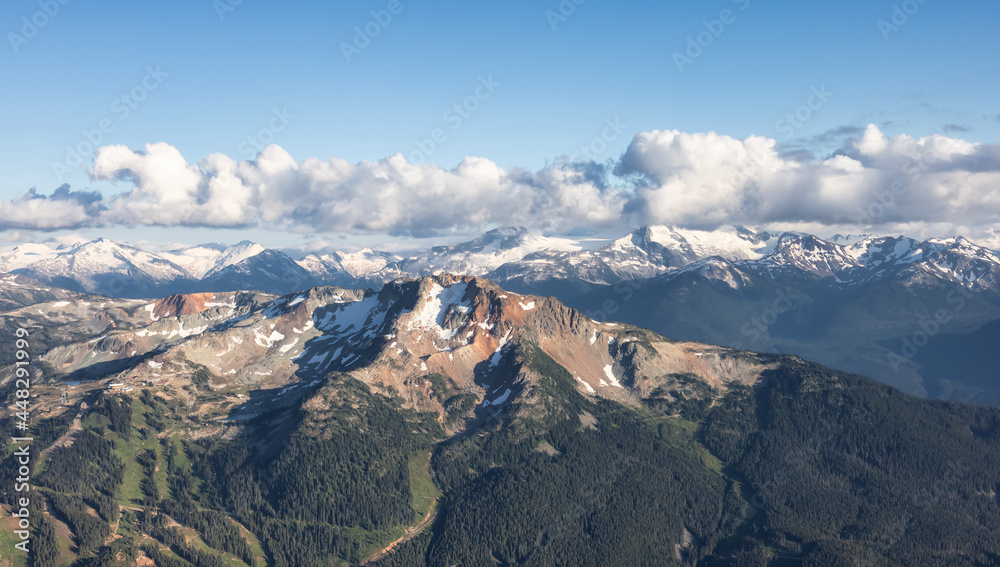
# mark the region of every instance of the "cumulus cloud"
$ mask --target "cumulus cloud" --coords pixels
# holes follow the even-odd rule
[[[631,208],[643,222],[701,226],[724,224],[818,223],[822,225],[856,225],[872,227],[894,223],[947,223],[964,226],[990,224],[1000,219],[1000,148],[938,135],[916,139],[907,135],[887,136],[875,125],[869,125],[859,137],[851,139],[831,158],[804,162],[789,159],[778,152],[773,140],[752,136],[741,140],[717,134],[691,134],[674,131],[656,131],[637,134],[622,158],[618,173],[640,178]]]
[[[20,198],[12,200],[0,201],[0,230],[30,229],[53,230],[84,226],[100,215],[102,195],[96,192],[72,192],[69,186],[65,184],[58,188],[49,196],[41,195],[33,188]]]
[[[91,175],[96,179],[129,180],[133,189],[107,199],[99,223],[128,225],[197,226],[237,227],[262,226],[292,231],[429,234],[465,228],[514,223],[556,229],[585,224],[603,225],[619,220],[627,197],[620,190],[603,186],[569,163],[551,167],[535,174],[519,170],[508,172],[486,158],[466,157],[455,169],[408,163],[400,153],[375,162],[365,161],[355,164],[337,158],[297,161],[277,145],[268,146],[253,161],[238,161],[221,154],[212,154],[197,164],[188,164],[175,148],[163,143],[147,145],[144,151],[132,151],[121,145],[99,149]]]
[[[611,173],[603,163],[557,161],[538,171],[508,170],[483,157],[467,157],[453,169],[410,163],[399,154],[376,161],[348,162],[338,158],[297,160],[277,145],[268,146],[253,160],[239,160],[217,153],[191,164],[173,147],[164,143],[149,144],[139,152],[120,145],[99,148],[91,172],[92,179],[126,181],[131,188],[114,196],[71,191],[65,185],[47,197],[31,191],[19,199],[0,202],[0,230],[43,230],[114,226],[259,227],[301,233],[337,233],[433,236],[457,231],[474,232],[490,226],[514,224],[545,230],[667,224],[708,229],[727,224],[833,227],[839,230],[921,226],[970,230],[992,226],[1000,217],[1000,146],[973,143],[940,134],[917,139],[906,135],[886,136],[875,124],[862,129],[846,127],[824,134],[848,137],[831,157],[819,159],[778,146],[774,139],[756,136],[739,139],[715,133],[688,133],[672,130],[637,133]]]

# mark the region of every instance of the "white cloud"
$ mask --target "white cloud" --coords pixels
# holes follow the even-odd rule
[[[137,225],[236,226],[253,224],[255,218],[247,205],[247,193],[234,175],[209,176],[196,165],[189,165],[177,149],[165,143],[147,144],[144,152],[134,152],[123,146],[108,146],[98,149],[91,175],[94,180],[110,179],[129,180],[133,186],[131,191],[106,200],[107,211],[102,214],[101,223],[120,225]],[[214,155],[205,160],[209,165],[228,158]]]
[[[552,167],[536,174],[509,173],[488,159],[468,156],[456,168],[447,170],[434,165],[410,164],[399,154],[376,161],[353,164],[337,158],[322,160],[310,158],[298,163],[279,146],[269,146],[252,161],[237,161],[220,154],[212,154],[196,165],[188,164],[175,148],[163,143],[147,145],[145,152],[133,152],[119,145],[99,149],[91,175],[96,179],[127,179],[133,182],[132,190],[106,200],[108,209],[99,222],[124,225],[263,226],[303,232],[426,233],[515,222],[538,226],[550,224],[554,228],[567,228],[581,224],[605,224],[619,220],[625,200],[618,190],[600,189],[566,165]]]
[[[968,226],[993,223],[1000,219],[1000,153],[997,148],[938,135],[917,139],[904,135],[888,137],[871,124],[859,139],[849,141],[838,155],[825,160],[802,163],[780,157],[773,140],[751,137],[742,140],[716,134],[691,134],[674,131],[638,133],[623,157],[618,172],[642,177],[630,209],[635,211],[641,222],[698,226],[726,224],[818,223],[822,225],[852,225],[871,228],[894,223],[936,223]]]
[[[91,174],[94,180],[128,180],[132,188],[113,196],[73,191],[64,186],[48,197],[31,192],[16,200],[0,201],[0,230],[45,230],[123,226],[262,228],[298,233],[401,234],[421,236],[478,231],[487,226],[514,224],[549,230],[666,224],[705,228],[728,224],[828,227],[855,232],[919,226],[941,231],[946,227],[987,234],[1000,215],[1000,146],[980,144],[940,135],[918,138],[902,135],[888,137],[873,124],[845,144],[833,158],[800,162],[783,156],[773,139],[756,136],[739,139],[717,133],[638,132],[619,161],[612,187],[601,164],[556,162],[537,172],[504,169],[483,157],[467,157],[453,169],[410,163],[400,154],[354,164],[338,158],[296,160],[279,146],[269,145],[251,162],[213,153],[197,163],[188,163],[176,148],[164,143],[149,144],[140,152],[119,145],[99,148]]]
[[[100,202],[102,198],[99,193],[78,192],[71,191],[68,185],[63,185],[54,191],[51,196],[39,195],[33,188],[19,199],[0,201],[0,230],[56,230],[84,226],[101,213]]]

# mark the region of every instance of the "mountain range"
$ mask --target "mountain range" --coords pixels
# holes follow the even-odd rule
[[[30,243],[0,252],[0,270],[66,290],[127,298],[159,297],[172,294],[255,290],[281,295],[321,285],[376,289],[393,280],[451,272],[485,277],[514,292],[554,297],[598,320],[620,320],[655,330],[665,336],[760,351],[790,353],[836,368],[870,376],[914,394],[1000,406],[1000,378],[988,363],[964,364],[969,358],[930,361],[931,354],[949,359],[939,348],[921,352],[926,344],[952,335],[957,340],[1000,318],[1000,258],[996,252],[960,237],[919,241],[908,237],[836,236],[828,240],[800,233],[775,234],[736,226],[705,232],[652,225],[606,243],[537,234],[519,227],[498,228],[470,241],[405,256],[376,250],[299,252],[274,250],[246,241],[233,246],[207,245],[150,251],[104,239],[58,247]]]
[[[830,287],[862,286],[879,282],[909,268],[927,275],[980,288],[996,285],[993,270],[999,261],[997,253],[960,237],[922,241],[904,237],[835,237],[827,241],[811,235],[795,233],[776,234],[739,227],[724,227],[714,231],[699,231],[651,225],[600,246],[568,237],[544,236],[519,227],[497,228],[469,242],[433,248],[406,256],[366,248],[356,252],[326,251],[292,255],[247,241],[232,246],[202,245],[155,251],[102,238],[70,245],[25,244],[0,250],[0,273],[20,274],[63,288],[116,297],[155,297],[174,292],[179,287],[228,291],[251,288],[273,293],[296,291],[317,285],[375,286],[402,277],[414,278],[441,273],[457,273],[486,277],[511,287],[541,287],[561,281],[586,287],[652,278],[666,274],[730,266],[783,282],[795,278],[824,279]]]
[[[7,304],[0,313],[0,329],[28,329],[33,353],[34,470],[35,564],[52,565],[410,565],[763,565],[806,564],[992,565],[1000,561],[1000,409],[921,400],[866,378],[827,369],[794,356],[750,352],[671,338],[627,323],[597,320],[552,298],[518,293],[478,277],[441,274],[389,282],[375,290],[320,286],[282,295],[248,291],[176,294],[156,299],[109,298],[75,291],[57,291],[21,275],[4,277]],[[0,502],[11,503],[15,467],[12,453],[0,465]],[[10,371],[17,358],[5,344],[0,364]],[[13,400],[16,385],[10,380],[0,393]],[[13,420],[4,420],[2,434],[13,434]]]

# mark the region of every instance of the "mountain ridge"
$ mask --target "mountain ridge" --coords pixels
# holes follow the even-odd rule
[[[486,277],[525,291],[550,285],[583,288],[661,276],[716,256],[741,268],[772,277],[830,278],[831,285],[870,285],[906,268],[923,269],[927,277],[940,277],[975,284],[1000,263],[997,253],[960,237],[920,241],[904,237],[870,237],[826,240],[810,235],[789,232],[777,234],[740,227],[724,227],[716,231],[695,231],[659,226],[643,227],[601,246],[588,247],[568,238],[541,236],[519,227],[498,228],[468,242],[432,248],[421,254],[405,256],[365,248],[357,252],[315,251],[296,261],[284,253],[247,241],[222,249],[201,245],[159,254],[101,239],[55,250],[39,243],[17,246],[0,255],[0,272],[17,273],[61,287],[112,296],[152,296],[187,291],[217,290],[256,287],[266,292],[283,293],[320,284],[353,287],[374,287],[400,277],[419,277],[444,272]],[[996,285],[995,275],[989,273],[989,285]]]

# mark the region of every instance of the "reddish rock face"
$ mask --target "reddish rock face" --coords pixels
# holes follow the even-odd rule
[[[179,294],[166,297],[156,301],[152,315],[157,318],[174,317],[198,313],[207,310],[205,304],[212,301],[215,297],[215,293],[199,293],[197,294]]]
[[[711,387],[713,396],[722,394],[731,382],[754,383],[769,363],[761,360],[742,360],[726,349],[696,343],[676,342],[627,324],[597,322],[551,298],[523,295],[505,290],[484,279],[443,275],[389,284],[394,293],[378,294],[383,307],[371,306],[372,313],[394,312],[378,330],[385,342],[368,362],[348,370],[375,390],[401,396],[409,406],[444,414],[441,403],[449,393],[432,389],[431,375],[438,375],[458,391],[475,393],[478,406],[498,409],[507,402],[517,401],[522,409],[544,405],[544,391],[536,388],[540,375],[524,362],[536,348],[568,372],[576,389],[586,396],[611,399],[634,405],[655,392],[673,392],[688,388],[683,382],[691,376]],[[388,308],[392,302],[407,306],[400,311]]]

